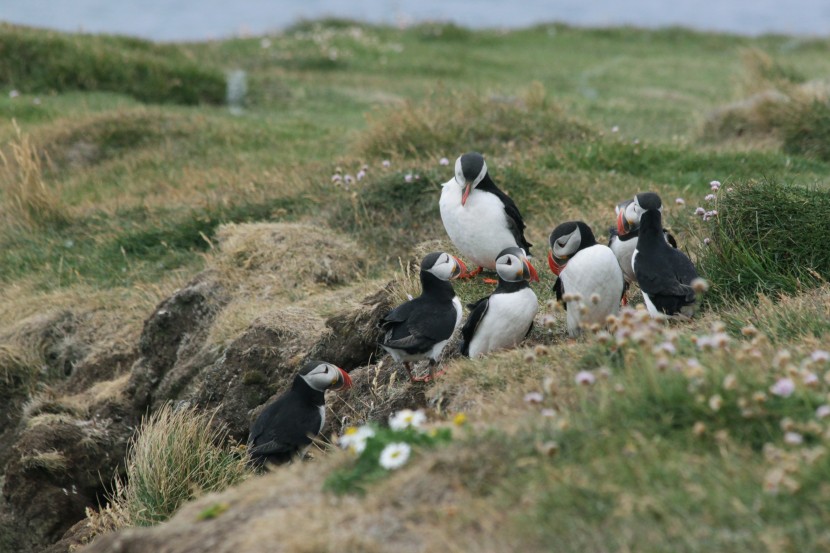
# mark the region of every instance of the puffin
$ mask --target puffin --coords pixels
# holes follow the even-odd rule
[[[579,334],[583,326],[596,324],[604,325],[608,316],[617,314],[625,288],[624,275],[616,256],[609,246],[598,244],[590,227],[582,221],[569,221],[561,224],[554,229],[549,238],[550,251],[548,255],[549,266],[554,274],[558,276],[554,286],[557,300],[562,301],[567,312],[567,327],[570,336],[574,337]]]
[[[449,281],[458,277],[467,271],[466,266],[459,259],[444,252],[434,252],[424,256],[420,267],[421,295],[396,307],[383,317],[379,325],[383,335],[379,343],[390,354],[396,362],[402,362],[412,381],[430,381],[440,374],[435,372],[435,366],[444,348],[460,323],[462,316],[462,306]],[[424,377],[414,377],[411,368],[411,362],[429,359],[429,374]]]
[[[662,215],[659,208],[649,207],[640,216],[639,238],[632,259],[632,266],[643,295],[647,309],[652,316],[663,314],[670,316],[681,316],[690,317],[694,314],[696,297],[692,283],[699,275],[690,259],[680,250],[671,246],[666,242],[662,224]]]
[[[324,395],[326,390],[341,390],[350,388],[352,384],[350,376],[343,369],[324,361],[309,359],[294,377],[291,387],[270,404],[265,407],[250,427],[247,449],[251,465],[256,468],[263,467],[266,463],[285,464],[302,457],[312,441],[322,430],[325,420],[325,402]]]
[[[482,154],[473,151],[462,155],[456,160],[454,177],[443,184],[439,205],[442,221],[449,237],[460,253],[478,266],[476,270],[461,276],[468,277],[475,276],[485,268],[495,271],[497,258],[504,249],[511,247],[520,247],[529,258],[531,245],[524,236],[525,224],[518,208],[512,199],[497,187],[489,175],[487,165]],[[531,280],[538,281],[538,276],[532,264],[528,263],[531,273]]]
[[[510,247],[501,251],[496,258],[495,266],[498,277],[498,286],[492,294],[468,305],[471,310],[470,314],[461,331],[462,337],[460,348],[462,354],[474,358],[485,355],[493,351],[514,347],[524,339],[531,331],[534,319],[538,311],[538,298],[528,284],[532,274],[529,261],[520,247]]]
[[[609,230],[609,246],[616,256],[623,271],[626,282],[626,289],[630,283],[636,283],[636,277],[631,262],[632,257],[637,245],[641,214],[647,209],[657,209],[662,212],[662,200],[655,192],[644,192],[636,195],[633,199],[621,202],[615,208],[617,218],[616,225]],[[663,233],[666,241],[672,248],[677,248],[676,239],[664,228]]]

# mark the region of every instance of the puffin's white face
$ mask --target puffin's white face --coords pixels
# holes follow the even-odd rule
[[[504,280],[510,282],[516,282],[530,279],[532,274],[527,259],[523,256],[518,255],[514,253],[505,253],[496,259],[496,270],[499,276]]]
[[[462,154],[456,161],[455,168],[455,180],[458,185],[462,187],[462,192],[461,205],[464,206],[471,192],[484,178],[487,174],[487,166],[482,155],[475,153]]]
[[[450,280],[458,277],[464,268],[460,261],[454,257],[446,253],[441,253],[435,262],[427,271],[442,280]]]
[[[579,226],[576,226],[572,232],[556,238],[552,245],[552,251],[554,258],[558,261],[565,261],[568,259],[578,251],[582,240],[581,233]]]
[[[307,373],[299,375],[312,389],[323,392],[329,389],[339,389],[351,386],[351,381],[347,373],[332,364],[326,363],[320,363]]]
[[[487,168],[486,161],[482,161],[482,165],[478,174],[474,176],[472,175],[465,176],[462,166],[462,156],[459,156],[456,161],[455,166],[455,179],[458,185],[464,188],[469,181],[474,189],[481,181],[487,173]],[[467,177],[472,177],[471,179]]]

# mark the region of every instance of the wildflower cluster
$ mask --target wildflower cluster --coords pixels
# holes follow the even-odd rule
[[[406,464],[415,450],[420,447],[430,447],[451,441],[452,437],[450,427],[426,427],[426,414],[420,410],[403,409],[390,417],[388,427],[381,427],[371,424],[355,427],[348,427],[337,441],[339,446],[353,454],[356,459],[354,465],[346,469],[336,471],[326,480],[326,487],[338,493],[363,492],[365,485]],[[463,414],[458,414],[454,421],[456,425],[465,424],[466,418]]]
[[[774,347],[766,336],[750,324],[731,335],[721,321],[712,322],[707,332],[685,333],[659,319],[652,319],[645,311],[626,308],[616,317],[609,317],[609,330],[596,333],[595,338],[636,384],[620,391],[618,401],[602,402],[610,415],[626,418],[626,411],[633,415],[645,405],[672,422],[668,427],[658,427],[659,431],[674,432],[685,430],[698,439],[712,439],[720,445],[736,441],[762,451],[770,467],[763,482],[764,490],[771,493],[794,492],[827,466],[826,442],[830,441],[830,353],[820,349],[798,352]],[[581,371],[576,378],[578,383],[590,387],[598,371]]]

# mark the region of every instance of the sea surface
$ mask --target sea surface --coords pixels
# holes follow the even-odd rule
[[[471,28],[516,28],[540,23],[559,22],[580,26],[606,26],[631,25],[650,28],[677,25],[708,31],[723,31],[747,35],[773,33],[815,36],[830,36],[830,0],[518,0],[509,2],[494,0],[306,0],[298,1],[242,0],[0,0],[0,21],[71,31],[126,34],[162,41],[190,41],[276,32],[300,20],[333,16],[403,26],[425,21],[449,21]]]

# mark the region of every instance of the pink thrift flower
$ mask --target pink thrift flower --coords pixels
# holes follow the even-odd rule
[[[576,383],[582,385],[592,385],[595,381],[595,376],[589,371],[581,371],[576,374],[575,379]]]
[[[794,393],[795,389],[795,384],[792,379],[788,378],[782,378],[777,381],[774,385],[770,387],[770,392],[774,395],[782,397],[788,397]]]

